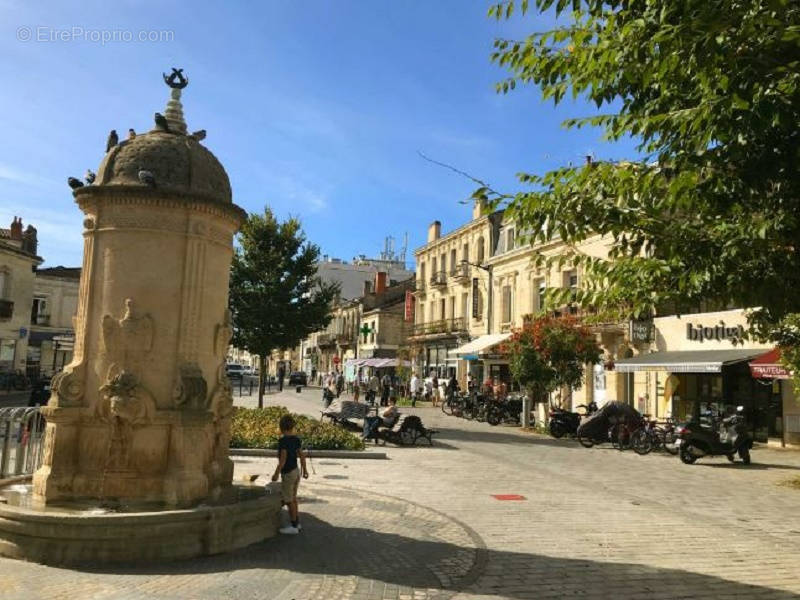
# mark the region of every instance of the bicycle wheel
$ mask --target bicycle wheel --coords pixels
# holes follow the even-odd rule
[[[653,435],[649,432],[643,429],[640,429],[633,432],[630,437],[630,446],[637,454],[642,455],[647,454],[653,450]]]

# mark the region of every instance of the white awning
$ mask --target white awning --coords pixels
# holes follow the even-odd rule
[[[488,352],[493,347],[508,339],[512,333],[501,333],[499,334],[489,334],[483,335],[449,352],[450,355],[460,357],[472,355],[477,355]]]
[[[644,371],[666,371],[674,373],[720,373],[723,367],[732,364],[747,361],[764,353],[765,349],[723,349],[719,350],[677,351],[656,352],[618,360],[614,366],[614,370],[625,373]]]

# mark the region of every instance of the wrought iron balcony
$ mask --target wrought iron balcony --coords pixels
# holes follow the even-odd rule
[[[455,266],[457,267],[450,271],[450,275],[453,279],[461,283],[469,283],[471,278],[470,275],[470,265],[462,263]]]
[[[443,287],[447,285],[447,273],[444,271],[440,271],[435,273],[431,275],[431,285],[435,287]]]
[[[14,303],[13,301],[0,299],[0,319],[6,320],[11,319],[13,315]]]
[[[467,331],[466,321],[463,317],[453,318],[415,324],[412,329],[411,336],[421,336],[443,334],[453,334]]]

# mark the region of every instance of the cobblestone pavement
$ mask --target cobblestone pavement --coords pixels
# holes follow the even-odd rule
[[[427,425],[440,430],[434,447],[386,448],[390,460],[313,459],[313,477],[301,487],[304,532],[296,537],[279,537],[229,555],[152,566],[104,567],[67,570],[0,559],[0,598],[151,598],[404,599],[643,598],[800,598],[800,492],[776,484],[800,473],[800,453],[768,449],[754,450],[752,466],[730,465],[724,460],[703,460],[689,467],[673,457],[653,455],[641,457],[607,448],[584,449],[569,440],[556,440],[444,416],[437,408],[416,410]],[[267,398],[267,404],[283,404],[298,412],[319,415],[320,390],[284,392]],[[274,467],[274,459],[237,459],[237,475],[267,473]],[[519,494],[525,500],[499,501],[492,494]]]

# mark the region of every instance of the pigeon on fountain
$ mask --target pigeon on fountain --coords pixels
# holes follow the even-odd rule
[[[197,141],[205,140],[206,136],[206,131],[205,129],[201,129],[190,134],[190,137]]]
[[[136,133],[134,129],[129,127],[127,140],[129,141],[135,139],[136,135]]]
[[[118,135],[116,131],[112,129],[109,134],[107,139],[106,152],[108,152],[114,147],[118,144],[119,140]]]
[[[96,177],[96,174],[89,169],[87,169],[84,179],[88,185],[92,185],[95,181]]]
[[[138,173],[138,177],[140,182],[151,187],[155,187],[155,178],[152,172],[144,169],[140,169]]]
[[[166,132],[169,132],[169,126],[166,118],[160,113],[156,111],[154,118],[157,131],[158,130]]]
[[[84,186],[83,182],[82,182],[78,179],[74,177],[68,177],[68,185],[69,185],[71,189],[75,190],[80,188]]]

